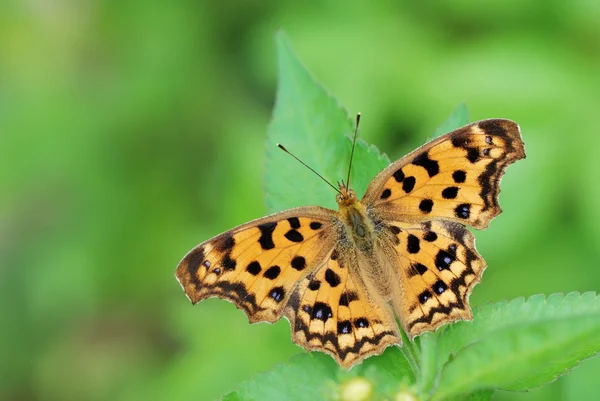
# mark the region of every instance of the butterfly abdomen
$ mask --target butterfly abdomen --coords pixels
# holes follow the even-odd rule
[[[376,250],[376,243],[380,234],[381,228],[368,210],[366,206],[358,201],[340,204],[339,216],[342,222],[339,229],[342,231],[340,237],[346,240],[339,242],[342,249],[342,254],[346,255],[347,259],[345,264],[358,273],[364,284],[369,290],[369,294],[373,297],[377,294],[384,302],[389,301],[392,294],[395,281],[391,270],[379,260]]]

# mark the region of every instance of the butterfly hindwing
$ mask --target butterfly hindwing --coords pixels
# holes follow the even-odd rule
[[[381,247],[392,248],[397,256],[396,262],[400,279],[400,288],[401,296],[396,296],[393,302],[394,308],[406,333],[412,338],[424,331],[431,331],[443,324],[459,320],[468,320],[472,317],[468,299],[470,293],[475,284],[479,282],[486,264],[475,248],[474,237],[463,225],[449,221],[434,221],[421,223],[389,222],[387,228],[390,235],[382,237]]]
[[[217,297],[231,301],[239,308],[245,311],[251,322],[265,321],[274,322],[280,318],[282,311],[299,280],[310,273],[322,263],[328,251],[332,250],[332,211],[318,207],[302,207],[279,213],[244,224],[198,245],[187,254],[177,267],[176,276],[189,299],[194,303],[206,298]]]
[[[290,320],[293,330],[293,340],[307,350],[317,350],[331,354],[341,366],[348,368],[357,362],[371,355],[380,354],[387,346],[401,343],[397,325],[391,309],[385,302],[377,302],[367,294],[358,274],[353,273],[350,267],[351,262],[334,250],[320,269],[306,277],[295,290],[285,310],[286,317]]]
[[[392,164],[381,172],[371,183],[362,202],[375,208],[383,218],[417,222],[443,218],[451,220],[480,229],[487,227],[489,221],[501,212],[498,202],[499,184],[505,168],[510,164],[525,157],[524,147],[518,125],[510,120],[498,119],[490,119],[471,124],[442,136],[418,149]]]

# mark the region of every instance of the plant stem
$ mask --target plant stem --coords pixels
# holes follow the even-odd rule
[[[401,337],[402,335],[403,344],[400,349],[407,360],[416,380],[420,374],[420,368],[417,357],[418,353],[414,343],[409,340],[405,333],[401,329]]]

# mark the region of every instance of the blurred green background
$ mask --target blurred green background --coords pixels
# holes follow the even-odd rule
[[[473,304],[541,293],[599,290],[600,155],[600,2],[591,0],[555,1],[516,0],[485,2],[468,1],[351,3],[340,1],[311,2],[277,1],[131,1],[7,0],[0,8],[0,399],[16,400],[147,399],[201,400],[216,398],[238,383],[302,351],[291,342],[288,323],[249,325],[243,313],[227,302],[211,299],[192,308],[173,276],[176,264],[196,243],[265,213],[263,186],[265,137],[276,88],[274,32],[285,29],[303,62],[352,114],[362,111],[361,136],[395,159],[425,142],[460,101],[468,103],[472,120],[494,117],[514,118],[521,126],[528,158],[509,168],[500,194],[504,212],[486,231],[477,233],[477,245],[490,266],[472,297]],[[496,400],[590,400],[599,394],[600,358],[589,360],[549,386],[523,394],[499,393]]]

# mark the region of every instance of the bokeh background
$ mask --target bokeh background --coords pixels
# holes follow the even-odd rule
[[[0,400],[132,400],[147,399],[210,400],[302,350],[291,343],[288,323],[249,325],[244,314],[225,301],[211,299],[192,308],[172,275],[179,259],[199,242],[265,212],[262,184],[266,132],[276,88],[274,32],[284,28],[305,64],[351,113],[362,111],[361,136],[395,159],[425,142],[460,101],[468,103],[472,120],[494,117],[512,118],[521,124],[528,157],[507,170],[500,200],[505,211],[486,231],[477,233],[477,245],[490,265],[472,298],[474,304],[541,293],[600,290],[600,178],[600,2],[591,0],[553,1],[516,0],[484,2],[469,1],[350,3],[342,1],[309,2],[281,1],[131,1],[9,0],[1,3],[0,25]],[[545,400],[594,399],[599,392],[600,358],[589,360],[549,386],[523,394],[499,393],[496,400]]]

